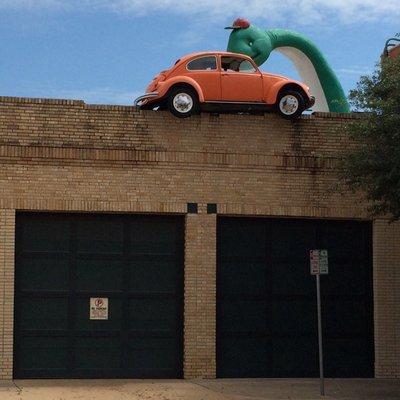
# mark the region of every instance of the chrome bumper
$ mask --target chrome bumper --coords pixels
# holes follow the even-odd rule
[[[158,96],[158,92],[149,92],[151,93],[147,93],[141,96],[140,96],[134,100],[134,106],[139,106],[139,108],[141,104],[138,103],[143,102],[141,101],[145,100],[156,97]]]

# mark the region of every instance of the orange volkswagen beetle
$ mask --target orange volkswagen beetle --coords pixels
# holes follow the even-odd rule
[[[173,67],[158,74],[148,86],[145,94],[135,100],[135,105],[143,109],[166,108],[170,110],[173,115],[182,118],[188,117],[202,110],[215,111],[227,111],[264,112],[270,110],[275,110],[285,118],[293,119],[299,117],[304,110],[312,106],[316,100],[309,94],[309,88],[303,83],[281,76],[261,72],[250,57],[241,54],[226,52],[201,52],[185,56],[175,62]]]

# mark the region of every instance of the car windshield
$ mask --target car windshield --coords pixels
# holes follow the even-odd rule
[[[236,57],[227,56],[223,56],[221,59],[221,64],[222,70],[229,72],[239,72],[252,73],[256,72],[256,70],[250,61],[247,60],[242,58]]]

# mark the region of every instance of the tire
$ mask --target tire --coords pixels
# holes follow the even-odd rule
[[[293,90],[288,90],[281,93],[278,98],[276,105],[278,113],[285,119],[295,119],[299,118],[302,113],[305,109],[305,102],[303,97],[301,93]]]
[[[175,116],[179,118],[186,118],[198,113],[199,111],[199,102],[197,94],[194,90],[187,87],[182,86],[173,88],[170,92],[167,99],[167,107],[171,113]]]

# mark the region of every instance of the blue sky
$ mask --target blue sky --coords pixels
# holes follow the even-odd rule
[[[346,92],[353,88],[361,75],[371,73],[382,51],[385,40],[400,31],[400,8],[397,0],[279,0],[152,0],[0,0],[0,96],[42,97],[82,99],[88,103],[117,104],[132,104],[135,97],[143,92],[148,83],[159,71],[168,67],[180,56],[195,51],[226,48],[229,32],[223,29],[239,16],[246,17],[254,24],[266,29],[281,28],[296,30],[310,37],[325,54],[341,81]],[[283,56],[274,53],[261,69],[297,78],[296,71]]]

